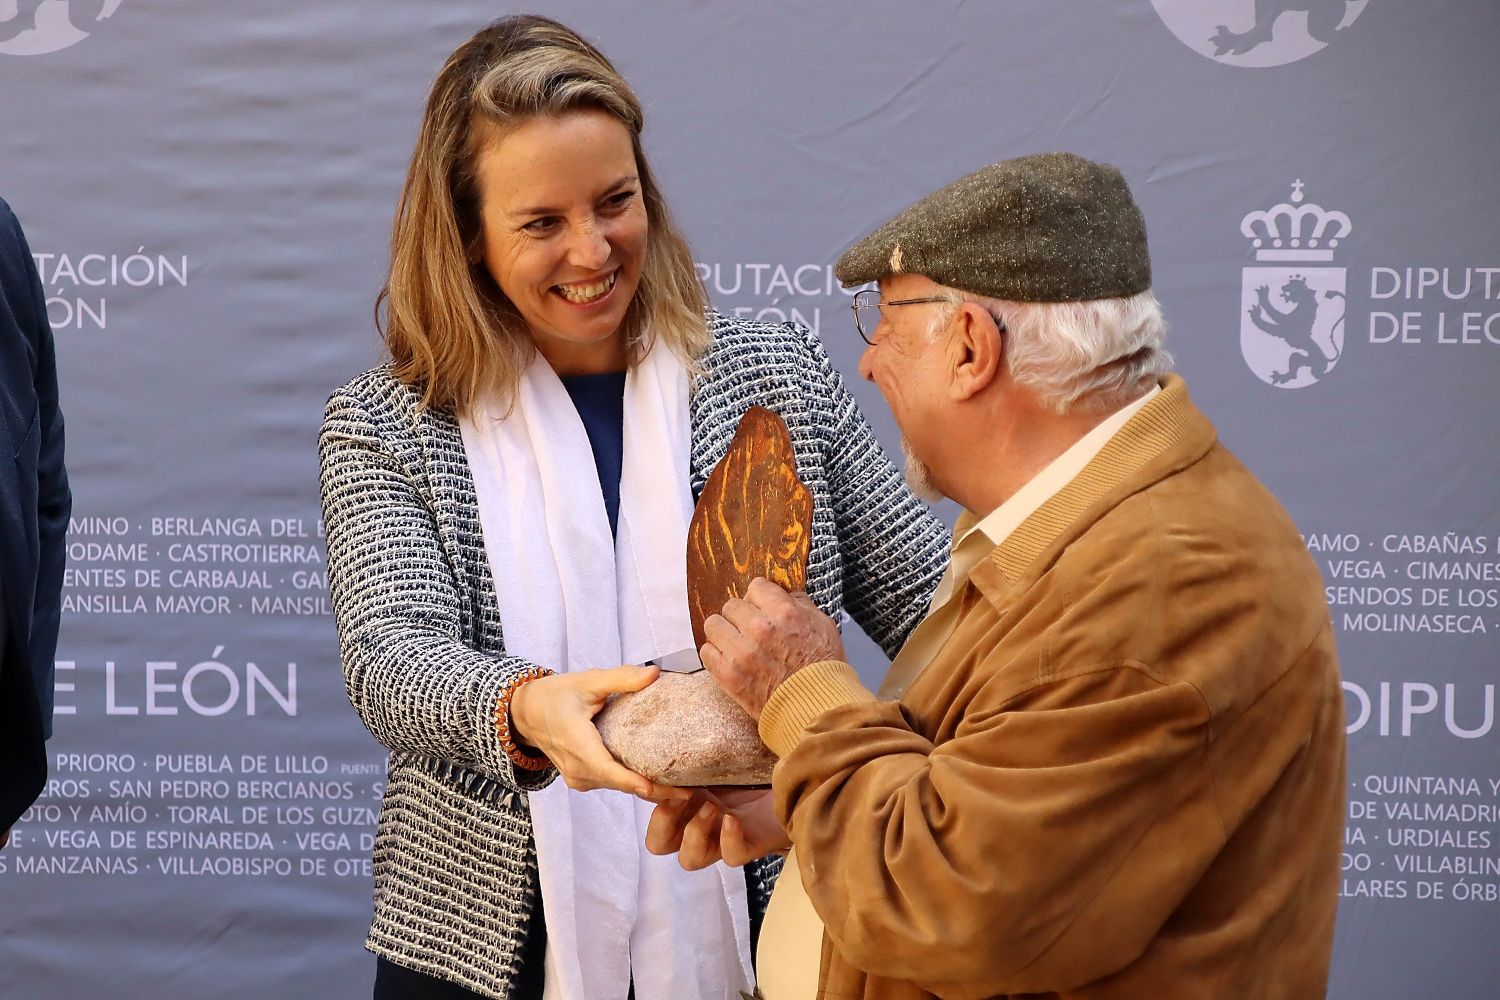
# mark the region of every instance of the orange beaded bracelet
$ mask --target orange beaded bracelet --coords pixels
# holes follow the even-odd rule
[[[495,722],[501,748],[516,766],[527,770],[538,771],[552,766],[550,760],[544,755],[533,756],[524,752],[517,743],[511,726],[510,713],[511,700],[515,692],[524,683],[554,674],[554,671],[541,667],[531,667],[521,672],[504,687],[496,699]]]

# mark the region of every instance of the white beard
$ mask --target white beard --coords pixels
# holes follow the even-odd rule
[[[936,503],[945,498],[933,484],[927,467],[913,452],[904,434],[899,440],[905,460],[904,479],[908,488],[914,496],[928,503]]]

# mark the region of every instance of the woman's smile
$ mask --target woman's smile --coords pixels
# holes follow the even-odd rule
[[[554,285],[552,291],[574,306],[585,308],[597,306],[608,299],[618,280],[619,269],[617,268],[601,278]]]

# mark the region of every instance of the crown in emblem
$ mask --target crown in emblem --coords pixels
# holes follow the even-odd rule
[[[1348,236],[1353,226],[1345,213],[1327,210],[1317,204],[1304,201],[1303,184],[1300,180],[1294,181],[1289,201],[1277,204],[1266,210],[1255,210],[1243,217],[1241,233],[1250,239],[1259,261],[1331,261],[1340,241]]]

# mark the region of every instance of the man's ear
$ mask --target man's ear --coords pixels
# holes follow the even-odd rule
[[[956,401],[967,401],[985,390],[1000,374],[1003,361],[1003,333],[988,311],[976,303],[963,302],[950,327],[950,338],[947,350],[950,376],[950,398]]]

